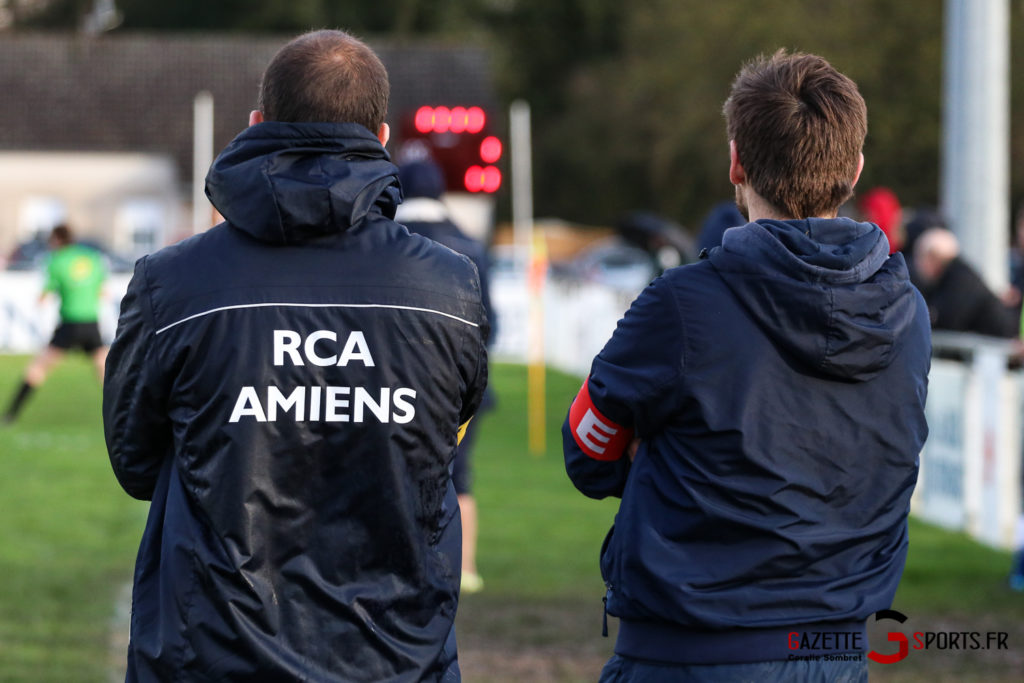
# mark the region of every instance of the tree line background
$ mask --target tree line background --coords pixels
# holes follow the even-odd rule
[[[212,31],[294,33],[316,27],[341,27],[369,39],[469,42],[492,47],[498,91],[505,102],[523,97],[533,110],[535,210],[538,216],[554,216],[583,223],[608,224],[629,209],[651,209],[694,229],[713,203],[733,196],[727,179],[728,153],[721,108],[739,65],[758,54],[782,48],[820,53],[857,82],[868,104],[869,127],[861,189],[883,184],[893,189],[905,206],[937,205],[941,154],[943,0],[719,0],[387,0],[344,2],[327,0],[117,0],[120,22],[114,31]],[[7,0],[14,30],[74,29],[94,4],[94,0]],[[1015,207],[1024,197],[1024,131],[1017,124],[1024,109],[1024,84],[1016,78],[1011,89],[1011,194]],[[1011,0],[1011,74],[1020,73],[1023,3]]]

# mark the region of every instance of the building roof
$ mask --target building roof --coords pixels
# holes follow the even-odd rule
[[[174,156],[182,178],[191,178],[193,99],[201,90],[211,92],[215,102],[215,150],[219,152],[247,125],[249,111],[255,107],[260,77],[271,57],[290,37],[197,34],[108,34],[97,38],[71,34],[4,34],[0,46],[0,151],[99,151],[163,153]],[[371,45],[388,68],[391,84],[389,121],[408,115],[421,104],[476,104],[494,111],[495,103],[488,54],[483,47],[432,43],[398,43],[370,40]]]

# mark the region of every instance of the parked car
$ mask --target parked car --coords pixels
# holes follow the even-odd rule
[[[618,238],[611,238],[596,243],[580,252],[572,261],[559,264],[552,264],[552,274],[557,277],[561,277],[603,284],[618,290],[638,293],[654,278],[661,272],[651,255],[643,249],[633,246]]]
[[[45,267],[50,250],[46,239],[38,236],[17,246],[11,254],[6,263],[6,270],[13,271],[21,271],[40,270]],[[110,273],[132,273],[134,266],[133,262],[111,251],[96,241],[90,240],[77,240],[78,244],[94,249],[102,254]]]
[[[644,211],[634,211],[621,217],[617,223],[616,228],[620,236],[629,243],[646,251],[654,260],[661,272],[669,268],[692,262],[697,259],[697,250],[691,236],[677,223],[655,213]]]

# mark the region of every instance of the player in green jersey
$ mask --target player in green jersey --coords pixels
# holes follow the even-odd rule
[[[49,243],[52,252],[47,269],[47,279],[41,300],[49,293],[55,293],[60,298],[60,322],[49,344],[31,362],[25,372],[24,378],[2,420],[7,423],[13,422],[29,395],[44,382],[48,374],[68,350],[79,348],[91,356],[102,382],[107,349],[101,338],[98,324],[100,296],[107,273],[102,257],[96,250],[74,243],[70,229],[65,225],[57,225],[50,234]]]

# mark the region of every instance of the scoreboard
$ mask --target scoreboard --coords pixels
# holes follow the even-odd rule
[[[503,144],[500,138],[492,133],[488,114],[480,106],[466,106],[424,105],[402,117],[401,128],[402,145],[399,162],[420,158],[430,158],[442,168],[448,192],[460,192],[492,194],[500,189],[503,179],[499,164],[503,157]]]

